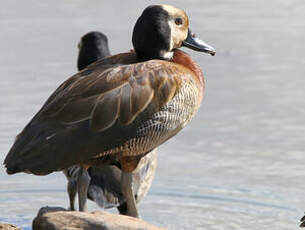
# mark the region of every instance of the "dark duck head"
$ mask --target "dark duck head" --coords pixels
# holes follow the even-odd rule
[[[215,56],[215,51],[213,47],[210,46],[195,36],[188,27],[189,23],[188,17],[184,11],[169,5],[151,5],[145,9],[137,21],[133,31],[133,35],[132,40],[134,48],[138,58],[143,60],[158,59],[168,60],[172,59],[175,49],[184,46],[197,51],[208,53]]]
[[[107,56],[110,56],[110,53],[108,45],[108,41],[107,36],[100,32],[99,32],[93,31],[95,32],[90,32],[84,35],[78,45],[79,49],[79,54],[77,64],[78,70],[81,70],[85,68],[90,64],[94,62]]]

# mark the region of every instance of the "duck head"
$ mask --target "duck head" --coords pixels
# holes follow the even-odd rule
[[[196,51],[204,52],[215,56],[215,52],[214,48],[205,43],[194,35],[189,28],[189,22],[188,17],[184,11],[169,5],[151,5],[146,8],[138,19],[133,30],[132,40],[135,51],[139,59],[149,60],[150,59],[161,59],[170,60],[173,56],[174,50],[183,46],[187,47]]]
[[[79,70],[81,70],[85,68],[90,64],[98,60],[110,55],[107,36],[100,32],[94,31],[86,34],[82,37],[78,45],[79,51],[79,53],[77,65]]]

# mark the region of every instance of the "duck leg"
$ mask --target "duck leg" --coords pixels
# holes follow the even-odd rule
[[[74,211],[75,211],[75,205],[74,207],[75,201],[75,199],[77,191],[77,184],[75,180],[69,180],[67,186],[68,195],[69,195],[70,206],[69,210]]]
[[[82,167],[80,167],[80,169],[78,173],[77,184],[78,195],[79,207],[79,211],[86,211],[87,209],[86,203],[87,199],[87,195],[90,179],[90,177],[86,169]]]
[[[121,187],[123,195],[126,201],[127,211],[126,210],[126,215],[138,218],[139,217],[134,194],[132,187],[132,183],[133,177],[132,171],[135,170],[141,158],[142,157],[136,156],[138,157],[122,157],[120,160],[122,172],[121,179]]]
[[[126,215],[138,218],[139,217],[135,199],[134,196],[134,194],[132,188],[132,172],[126,172],[122,171],[121,186],[122,184],[122,192],[126,200],[127,208],[127,210]]]

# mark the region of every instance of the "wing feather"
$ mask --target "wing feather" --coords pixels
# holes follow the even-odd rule
[[[123,125],[127,125],[132,119],[132,101],[131,97],[132,89],[130,85],[131,84],[127,84],[122,87],[121,101],[120,108],[120,115],[119,119],[120,121]]]
[[[90,125],[91,129],[97,132],[101,132],[107,129],[113,125],[116,121],[119,116],[120,105],[121,89],[122,88],[117,88],[101,96],[95,106],[92,112],[90,123]]]
[[[122,125],[128,125],[132,123],[140,113],[144,111],[151,103],[154,103],[154,107],[159,109],[171,99],[175,94],[180,83],[177,77],[179,73],[173,65],[160,61],[150,61],[131,65],[127,65],[108,69],[100,74],[96,74],[92,77],[83,78],[78,81],[73,82],[73,86],[66,87],[57,101],[49,106],[47,115],[67,124],[79,122],[86,120],[90,120],[90,127],[97,132],[102,132],[114,125],[118,119]]]
[[[154,93],[149,84],[148,81],[143,84],[135,84],[133,87],[131,98],[132,100],[132,113],[133,119],[132,119],[127,123],[131,123],[137,115],[143,111],[151,101],[154,95]]]

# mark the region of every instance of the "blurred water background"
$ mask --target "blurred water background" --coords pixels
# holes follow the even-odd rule
[[[304,89],[305,83],[305,4],[303,0],[245,0],[198,0],[188,1],[176,0],[167,2],[185,10],[190,18],[190,26],[197,35],[217,49],[215,57],[187,50],[201,66],[206,76],[206,96],[199,113],[187,128],[160,148],[157,174],[149,194],[140,205],[141,217],[148,222],[171,229],[207,229],[211,230],[264,229],[296,229],[300,218],[305,210],[305,187],[304,183],[305,115]],[[161,2],[135,0],[131,1],[69,0],[37,1],[2,0],[0,10],[0,160],[3,161],[16,136],[60,83],[76,71],[77,45],[80,37],[88,31],[99,30],[108,35],[112,53],[125,52],[131,48],[131,32],[137,18],[148,4]],[[54,173],[44,177],[22,174],[8,176],[1,164],[0,169],[0,222],[10,222],[26,229],[31,229],[31,222],[40,207],[48,205],[67,207],[66,180],[62,173]],[[89,210],[97,210],[97,206],[90,202]]]

